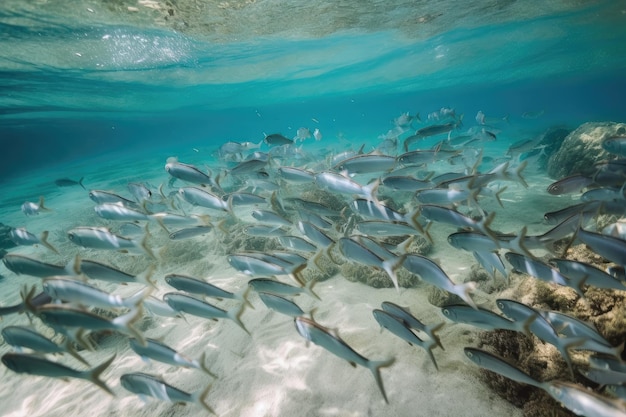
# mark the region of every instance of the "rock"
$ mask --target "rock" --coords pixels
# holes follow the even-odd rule
[[[595,172],[594,165],[598,161],[609,158],[610,154],[601,147],[602,142],[607,138],[617,134],[618,129],[626,129],[626,124],[622,123],[608,122],[589,122],[580,126],[566,137],[558,151],[550,157],[548,165],[548,175],[553,178],[557,179],[575,174],[591,175]]]

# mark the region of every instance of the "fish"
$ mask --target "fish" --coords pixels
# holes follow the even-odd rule
[[[248,285],[257,292],[270,293],[280,295],[298,295],[304,293],[319,300],[321,299],[312,289],[316,282],[316,280],[310,280],[302,287],[298,287],[287,284],[277,280],[266,278],[255,278],[248,281]]]
[[[407,254],[402,265],[406,269],[410,272],[417,275],[423,280],[441,289],[457,295],[465,302],[473,308],[478,309],[470,294],[475,288],[477,284],[471,281],[463,284],[455,284],[448,276],[442,268],[429,258],[415,254]]]
[[[282,228],[278,226],[258,224],[247,226],[243,229],[244,233],[250,236],[275,237],[286,236],[289,231],[285,228]]]
[[[421,189],[430,188],[434,187],[434,183],[429,180],[425,179],[424,180],[411,176],[390,175],[381,178],[381,184],[385,187],[391,188],[396,191],[402,191],[413,192],[417,191]]]
[[[336,173],[328,171],[324,171],[316,174],[314,178],[316,185],[319,187],[336,193],[350,195],[355,195],[365,199],[377,201],[376,195],[380,182],[379,180],[375,180],[367,185],[363,186],[350,179],[349,177]]]
[[[212,414],[216,414],[206,401],[210,389],[210,385],[206,387],[203,391],[199,391],[192,394],[188,393],[168,384],[160,378],[144,373],[135,372],[124,374],[120,377],[120,384],[127,390],[141,396],[150,396],[160,400],[175,403],[193,403],[199,405]]]
[[[279,226],[291,226],[293,223],[282,216],[272,211],[266,210],[256,209],[251,212],[251,216],[261,223]]]
[[[203,186],[212,185],[216,185],[210,175],[204,173],[197,167],[192,165],[179,162],[177,158],[171,157],[167,159],[165,166],[165,171],[174,178]]]
[[[138,204],[142,204],[145,202],[150,200],[152,196],[152,192],[145,184],[135,182],[131,182],[127,184],[128,190],[133,196]]]
[[[59,186],[60,187],[67,187],[79,185],[84,189],[86,190],[86,189],[83,184],[84,177],[81,177],[79,181],[76,181],[68,178],[64,178],[58,179],[54,181],[55,185]]]
[[[23,203],[21,207],[21,211],[27,216],[38,215],[42,211],[47,212],[52,210],[44,206],[44,197],[40,196],[38,203],[35,203],[27,201]]]
[[[141,303],[143,299],[149,295],[151,288],[147,287],[143,290],[137,292],[133,295],[127,298],[111,294],[90,285],[84,282],[68,278],[52,276],[44,279],[42,285],[44,292],[54,299],[90,307],[111,308],[135,308]]]
[[[205,361],[205,355],[203,354],[201,360],[193,360],[184,356],[172,348],[157,340],[149,338],[145,338],[145,345],[142,345],[137,339],[129,338],[129,344],[132,350],[144,359],[150,359],[178,367],[191,368],[201,370],[209,375],[214,376],[206,366]]]
[[[167,284],[180,291],[184,291],[189,293],[196,294],[218,299],[232,299],[241,301],[247,304],[249,307],[254,308],[247,299],[249,287],[246,287],[242,292],[236,293],[230,292],[203,280],[188,276],[177,274],[167,274],[164,278]]]
[[[294,167],[282,166],[277,168],[277,173],[279,177],[288,182],[294,184],[302,184],[313,183],[315,174],[314,172],[305,169]]]
[[[581,296],[584,296],[580,287],[581,282],[571,281],[556,269],[538,260],[513,252],[507,252],[505,255],[506,260],[510,263],[517,272],[525,273],[546,282],[574,288]]]
[[[233,254],[227,256],[227,260],[232,267],[241,272],[247,275],[261,276],[274,275],[289,275],[293,277],[296,282],[301,283],[301,278],[298,277],[298,273],[306,267],[306,262],[294,264],[290,262],[285,262],[275,257],[265,255],[267,254],[247,251]]]
[[[538,381],[504,359],[496,355],[480,349],[469,347],[465,347],[464,350],[465,356],[480,367],[496,373],[514,381],[537,387],[537,388],[546,389],[546,384]]]
[[[375,153],[356,155],[342,161],[332,168],[338,171],[345,171],[350,175],[381,172],[388,172],[393,170],[397,163],[396,157]]]
[[[521,322],[511,320],[492,311],[479,307],[475,309],[469,306],[460,304],[442,306],[441,310],[444,316],[448,319],[456,323],[468,324],[478,328],[490,331],[498,329],[506,330],[510,330],[523,333],[530,334],[527,328],[529,321]]]
[[[438,370],[438,366],[434,357],[432,349],[438,345],[435,340],[430,339],[425,341],[421,339],[414,333],[410,329],[402,319],[384,310],[374,309],[372,313],[374,317],[381,327],[386,329],[407,342],[411,345],[419,346],[426,350],[436,369]]]
[[[600,288],[619,290],[626,291],[626,285],[600,269],[580,261],[555,258],[553,258],[548,261],[551,264],[555,264],[561,274],[562,274],[570,279],[579,281],[585,285],[589,285]]]
[[[114,397],[112,390],[100,378],[101,375],[111,364],[117,355],[114,355],[110,358],[95,368],[84,371],[75,370],[59,363],[53,362],[37,355],[29,354],[11,353],[7,353],[2,356],[1,362],[8,368],[17,373],[24,373],[34,375],[51,377],[56,378],[76,378],[88,380],[96,385]]]
[[[399,318],[409,327],[424,333],[443,350],[445,350],[436,332],[443,326],[443,323],[427,326],[422,323],[417,318],[412,315],[408,309],[397,305],[388,301],[381,303],[381,309]]]
[[[394,363],[395,358],[378,361],[373,361],[364,357],[358,353],[338,336],[332,334],[330,330],[311,320],[303,317],[296,317],[294,320],[297,332],[307,340],[317,345],[322,347],[335,355],[347,361],[354,367],[360,365],[368,369],[373,375],[380,391],[386,403],[389,403],[384,388],[382,380],[379,369],[390,366]]]
[[[551,396],[565,407],[576,414],[591,417],[603,417],[607,416],[616,417],[626,417],[626,408],[623,401],[615,400],[602,396],[580,385],[562,381],[549,381],[545,389]]]
[[[313,244],[306,240],[297,236],[283,235],[276,237],[281,246],[293,250],[303,252],[309,252],[309,253],[317,251],[317,247]]]
[[[456,129],[462,125],[462,116],[457,120],[453,121],[443,124],[437,124],[424,127],[417,130],[414,135],[409,137],[410,138],[405,139],[403,146],[405,152],[407,152],[410,145],[419,140],[428,137],[446,133]]]
[[[552,195],[560,195],[574,193],[579,192],[593,184],[595,182],[593,178],[588,177],[581,174],[576,174],[558,180],[550,184],[547,188],[547,192]]]
[[[605,258],[622,266],[626,266],[626,240],[589,231],[579,228],[576,233],[575,237],[575,241],[580,241],[589,247],[592,251]]]
[[[196,226],[180,229],[169,234],[169,240],[182,240],[191,238],[210,233],[213,229],[213,226],[209,225],[196,225]]]
[[[6,268],[18,275],[28,275],[43,278],[55,275],[75,275],[75,272],[71,264],[65,265],[59,265],[46,263],[34,258],[23,255],[13,253],[9,253],[4,256],[2,260]]]
[[[144,338],[138,330],[132,324],[141,318],[141,308],[133,308],[128,312],[113,319],[109,319],[70,304],[47,304],[33,309],[39,318],[45,323],[56,329],[61,327],[66,328],[80,328],[94,331],[107,330],[115,330],[127,335],[134,337],[143,342]]]
[[[282,314],[294,317],[302,316],[306,313],[294,302],[283,297],[275,294],[263,292],[257,292],[260,298],[265,305],[269,308]]]
[[[584,342],[584,338],[561,338],[554,327],[537,311],[531,307],[517,301],[505,299],[497,299],[496,304],[502,313],[514,320],[520,322],[529,323],[527,329],[541,340],[554,346],[558,349],[568,366],[572,378],[574,374],[572,363],[568,350],[573,347],[579,345]]]
[[[475,220],[460,213],[453,209],[441,206],[428,204],[423,204],[419,206],[419,214],[429,220],[449,224],[458,227],[465,227],[482,232],[482,233],[490,238],[495,242],[497,242],[497,238],[494,233],[489,227],[494,217],[493,213],[490,215],[479,220]]]
[[[139,207],[136,202],[125,198],[117,194],[108,191],[102,190],[90,190],[88,195],[91,200],[98,204],[108,204],[106,203],[114,204],[121,203],[124,207],[137,208]]]
[[[146,214],[141,212],[124,206],[121,202],[116,203],[104,203],[94,206],[94,210],[98,216],[104,219],[116,221],[147,221],[151,218]]]
[[[343,237],[338,240],[339,248],[344,257],[350,261],[377,268],[386,272],[398,292],[400,291],[399,285],[396,273],[397,269],[402,266],[405,259],[405,255],[400,256],[396,256],[392,254],[393,258],[382,258],[379,253],[374,252],[363,244],[351,238]]]
[[[133,275],[123,271],[113,266],[92,260],[83,259],[77,255],[74,262],[74,271],[76,274],[81,273],[91,278],[116,283],[139,283],[154,286],[154,283],[150,280],[154,269],[150,267],[140,275]],[[48,274],[51,275],[60,275],[58,274]]]
[[[68,239],[73,243],[79,246],[86,248],[108,250],[133,250],[138,249],[153,259],[156,259],[150,248],[146,245],[147,233],[141,241],[114,234],[108,228],[100,227],[75,227],[67,232]]]
[[[281,134],[277,133],[274,134],[266,135],[264,139],[264,142],[269,145],[275,145],[279,146],[286,145],[291,145],[294,143],[293,140],[286,137]]]
[[[70,340],[66,339],[65,346],[60,346],[43,335],[30,328],[21,326],[7,326],[3,328],[1,333],[4,340],[9,345],[20,348],[28,348],[33,350],[38,353],[68,353],[81,362],[88,366],[90,365],[84,358],[79,355],[73,347]]]
[[[170,292],[163,295],[163,300],[175,310],[181,313],[185,313],[200,317],[216,320],[219,318],[226,318],[233,321],[247,333],[250,334],[240,318],[244,310],[246,304],[242,303],[227,311],[219,308],[189,295],[181,293]]]
[[[232,208],[231,205],[220,197],[214,194],[195,187],[180,187],[178,193],[184,200],[193,205],[226,212],[232,212]]]
[[[25,245],[27,246],[40,244],[44,246],[57,254],[59,254],[58,250],[47,241],[49,233],[48,231],[43,231],[38,239],[34,234],[27,231],[26,228],[12,228],[9,232],[9,238],[17,245]]]

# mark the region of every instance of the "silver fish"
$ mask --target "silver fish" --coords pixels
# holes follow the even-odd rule
[[[71,242],[82,247],[87,248],[109,250],[139,249],[151,258],[155,259],[154,255],[146,243],[147,234],[141,241],[117,235],[111,232],[108,228],[100,227],[76,227],[67,232],[68,237]]]
[[[102,190],[89,190],[89,198],[98,204],[115,204],[120,203],[127,207],[132,207],[136,208],[139,206],[134,201],[130,200],[111,192]]]
[[[49,361],[46,359],[37,355],[12,353],[8,353],[2,356],[2,362],[8,368],[17,373],[25,373],[33,375],[44,376],[56,378],[76,378],[88,380],[96,385],[114,397],[114,394],[108,386],[100,379],[100,375],[105,371],[114,360],[116,355],[114,355],[103,363],[95,368],[84,371],[79,371],[65,366],[59,363]]]
[[[289,249],[297,251],[306,252],[315,252],[317,249],[317,247],[306,240],[302,238],[295,236],[281,235],[283,236],[277,236],[277,239],[282,246]]]
[[[255,278],[248,281],[248,285],[256,291],[259,292],[271,293],[281,295],[297,295],[305,293],[319,300],[320,298],[317,294],[313,292],[312,288],[316,282],[315,280],[308,280],[304,287],[296,287],[273,279],[265,278]]]
[[[442,307],[441,310],[445,317],[456,323],[468,324],[486,330],[493,330],[497,329],[510,330],[525,333],[529,333],[529,329],[525,328],[530,322],[519,322],[508,319],[490,310],[484,309],[479,307],[475,309],[465,305],[459,304],[457,305],[450,305]]]
[[[141,183],[134,183],[133,182],[126,184],[129,191],[133,196],[137,202],[137,203],[141,204],[146,201],[150,200],[152,196],[152,191],[145,185]]]
[[[430,259],[420,255],[414,254],[408,254],[405,258],[403,265],[408,271],[419,276],[423,280],[441,289],[457,295],[465,302],[473,308],[478,309],[469,293],[476,288],[476,282],[469,282],[461,284],[455,284],[447,275],[440,266]]]
[[[150,359],[178,367],[191,368],[201,370],[210,375],[212,375],[204,363],[205,358],[203,353],[201,360],[193,360],[184,356],[172,348],[155,339],[145,338],[145,345],[143,345],[133,338],[129,338],[129,344],[132,350],[144,359]]]
[[[380,181],[377,180],[367,185],[363,186],[357,183],[348,177],[329,171],[324,171],[315,175],[315,182],[319,187],[339,194],[356,195],[363,198],[376,201],[376,194]]]
[[[201,295],[218,299],[232,299],[244,302],[253,309],[247,298],[248,290],[250,288],[246,287],[242,292],[236,293],[227,291],[208,282],[196,278],[178,274],[169,274],[164,277],[167,284],[180,291]]]
[[[21,326],[8,326],[3,328],[1,334],[6,343],[12,346],[20,348],[28,348],[40,353],[68,353],[78,360],[89,366],[89,363],[76,352],[68,338],[64,346],[60,346],[43,335],[29,328]]]
[[[214,228],[210,225],[198,225],[188,228],[180,229],[169,234],[169,240],[180,240],[187,239],[210,233]]]
[[[301,316],[305,314],[303,310],[296,304],[292,301],[280,296],[275,294],[262,292],[258,292],[259,296],[263,302],[267,307],[280,313],[286,315],[293,317]]]
[[[9,238],[17,245],[25,245],[27,246],[40,244],[44,246],[54,252],[59,254],[56,248],[50,244],[47,240],[49,233],[48,231],[43,231],[38,239],[34,234],[29,232],[24,228],[12,228],[9,232]]]
[[[611,261],[623,266],[626,266],[626,241],[618,238],[588,231],[581,228],[579,228],[576,234],[576,239],[582,242],[599,255]]]
[[[291,183],[297,184],[302,183],[310,183],[314,182],[314,177],[315,173],[304,169],[293,167],[282,166],[277,169],[278,176],[284,180]]]
[[[552,381],[547,383],[546,391],[556,400],[560,402],[564,407],[579,415],[583,415],[589,417],[604,417],[608,416],[615,417],[626,417],[626,408],[622,402],[604,397],[578,385],[567,382],[559,381]]]
[[[143,273],[139,275],[133,275],[123,271],[110,265],[91,260],[82,259],[78,256],[77,256],[74,263],[74,270],[77,274],[80,273],[84,274],[91,278],[116,283],[140,283],[154,286],[150,279],[154,268],[149,268]],[[58,274],[48,274],[51,275],[60,275]]]
[[[178,191],[179,195],[186,201],[191,204],[220,211],[231,211],[229,204],[220,197],[214,194],[195,187],[181,187]]]
[[[387,301],[386,301],[381,304],[383,310],[399,318],[407,325],[411,328],[425,333],[432,340],[443,350],[445,350],[441,343],[440,339],[436,333],[443,325],[443,323],[428,326],[424,324],[411,314],[408,309]]]
[[[605,272],[591,265],[576,260],[560,259],[554,258],[549,260],[549,263],[555,264],[561,273],[570,279],[579,281],[585,285],[590,285],[599,288],[612,289],[626,291],[626,285]]]
[[[216,320],[219,318],[226,318],[233,321],[247,333],[250,334],[244,325],[240,318],[246,304],[242,303],[227,311],[221,309],[217,307],[198,299],[182,293],[175,293],[167,293],[163,296],[163,300],[171,306],[175,310],[181,313],[185,313],[200,317]]]
[[[24,202],[21,207],[21,211],[27,216],[38,215],[42,211],[51,211],[50,209],[44,206],[44,197],[40,196],[38,203],[28,202]]]
[[[353,366],[360,365],[368,369],[373,375],[386,403],[388,402],[379,369],[392,365],[395,359],[393,358],[381,361],[373,361],[366,358],[358,353],[337,336],[332,335],[330,330],[309,319],[302,317],[296,317],[294,320],[296,329],[301,336],[317,345],[322,347],[337,356],[347,361]]]
[[[209,175],[204,173],[198,168],[192,165],[182,163],[177,161],[176,158],[168,158],[165,168],[166,172],[174,178],[200,185],[213,185],[213,181]]]
[[[469,359],[480,367],[496,373],[518,382],[534,386],[545,390],[545,383],[542,383],[536,380],[502,358],[494,354],[476,348],[466,347],[464,350],[465,354]]]
[[[381,327],[385,328],[397,336],[406,341],[410,344],[419,346],[426,350],[436,369],[438,370],[438,366],[432,352],[432,349],[437,346],[436,341],[432,340],[432,339],[425,341],[421,339],[407,327],[406,323],[400,318],[386,311],[376,309],[372,311],[374,317]]]
[[[55,328],[63,327],[80,328],[96,331],[105,330],[115,330],[143,341],[144,339],[137,329],[133,328],[133,323],[137,321],[141,315],[141,308],[135,308],[124,314],[112,319],[106,318],[69,304],[47,304],[34,309],[37,315],[47,324]]]
[[[388,275],[397,291],[399,291],[399,286],[397,276],[395,271],[402,265],[405,259],[405,256],[399,256],[388,259],[384,259],[380,256],[369,249],[364,245],[351,238],[343,237],[338,240],[339,248],[344,257],[350,261],[378,268],[385,271]]]
[[[7,268],[18,275],[28,275],[43,278],[54,275],[74,275],[75,273],[71,265],[58,265],[46,263],[36,259],[19,254],[9,253],[2,258],[3,263]]]
[[[67,187],[79,185],[84,189],[86,189],[85,188],[83,184],[84,177],[81,177],[79,181],[76,181],[68,178],[64,178],[58,179],[54,181],[55,185],[56,185],[60,187]]]
[[[251,216],[260,222],[265,224],[269,224],[279,226],[291,226],[292,224],[291,222],[280,215],[272,211],[264,210],[252,210]]]
[[[44,292],[54,299],[65,301],[79,305],[104,308],[114,308],[121,307],[132,308],[138,306],[141,302],[149,293],[151,289],[149,287],[136,293],[132,297],[124,298],[118,295],[111,294],[83,282],[71,279],[60,277],[49,277],[44,280],[42,284]]]
[[[388,172],[394,169],[397,163],[396,158],[392,156],[374,153],[364,154],[354,156],[340,162],[332,168],[338,171],[345,171],[352,175],[357,174],[381,172]]]
[[[593,184],[595,180],[580,174],[576,174],[571,176],[563,178],[549,185],[547,188],[548,193],[554,195],[560,195],[579,192],[583,189]]]
[[[146,214],[136,210],[129,208],[118,202],[119,203],[107,203],[99,204],[94,207],[96,214],[100,217],[108,220],[121,221],[147,221],[151,218]]]
[[[192,394],[188,393],[170,385],[161,379],[154,376],[143,373],[131,373],[120,376],[120,384],[127,390],[135,394],[151,396],[160,400],[175,403],[194,403],[199,405],[212,414],[216,414],[210,406],[206,402],[206,398],[209,392],[210,384],[205,390],[196,392]]]

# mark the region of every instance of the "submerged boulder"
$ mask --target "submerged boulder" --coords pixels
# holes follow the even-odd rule
[[[11,227],[0,222],[0,258],[6,254],[6,250],[14,247],[17,245],[13,241],[10,236]]]
[[[594,164],[599,161],[610,158],[610,154],[603,149],[601,145],[604,140],[612,136],[616,135],[619,131],[626,130],[626,124],[622,123],[608,122],[589,122],[580,126],[566,137],[561,146],[550,158],[548,164],[548,174],[551,178],[557,179],[575,174],[592,175],[595,171]]]

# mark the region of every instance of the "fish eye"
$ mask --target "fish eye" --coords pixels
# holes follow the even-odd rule
[[[497,306],[501,309],[502,309],[506,306],[503,305],[505,304],[501,302],[497,302]]]
[[[467,357],[470,358],[474,357],[473,356],[473,353],[471,351],[467,351],[465,352]]]
[[[449,310],[444,308],[442,311],[444,315],[449,316],[450,314]]]
[[[73,233],[68,233],[68,237],[70,240],[74,240],[75,236]]]

